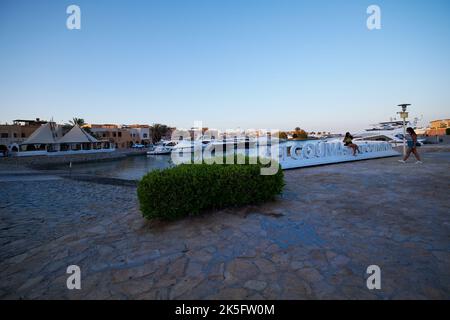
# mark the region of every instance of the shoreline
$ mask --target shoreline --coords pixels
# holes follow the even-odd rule
[[[2,166],[8,167],[25,168],[39,170],[52,170],[61,168],[69,165],[70,162],[74,163],[91,163],[120,160],[127,157],[142,156],[146,155],[147,150],[142,150],[124,149],[122,150],[117,150],[110,153],[84,154],[78,154],[55,156],[41,156],[19,157],[14,157],[0,158],[0,172]]]
[[[124,149],[122,150],[117,150],[111,153],[85,154],[56,156],[52,157],[46,156],[20,157],[14,157],[0,158],[0,175],[25,175],[33,172],[33,174],[48,174],[43,171],[50,170],[54,173],[57,173],[57,169],[62,170],[60,175],[64,176],[68,175],[68,167],[70,162],[77,164],[109,162],[118,161],[130,157],[145,156],[147,151],[143,150]],[[422,145],[419,149],[419,153],[442,152],[450,152],[450,144],[441,144],[439,145]],[[402,147],[394,147],[393,149],[401,153],[402,153]],[[131,180],[119,179],[126,181],[133,181]]]

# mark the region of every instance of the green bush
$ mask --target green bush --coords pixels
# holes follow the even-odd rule
[[[261,175],[261,164],[248,164],[248,157],[246,164],[183,164],[172,168],[150,172],[139,181],[137,192],[141,210],[144,217],[149,219],[158,218],[170,220],[189,215],[196,215],[207,209],[216,209],[260,203],[272,199],[277,195],[281,193],[284,186],[284,176],[280,166],[276,175]]]
[[[446,128],[446,135],[450,135],[450,128]]]

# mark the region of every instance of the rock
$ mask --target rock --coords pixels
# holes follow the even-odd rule
[[[43,276],[37,276],[29,279],[22,285],[16,290],[18,291],[22,291],[28,289],[33,289],[37,284],[41,282],[44,278]]]
[[[295,270],[297,270],[302,268],[306,265],[301,261],[293,261],[292,263],[291,261],[290,267]]]
[[[275,265],[270,261],[266,259],[262,258],[261,258],[254,260],[255,265],[257,266],[261,273],[268,274],[275,273],[276,271]]]
[[[248,259],[241,259],[237,258],[230,262],[227,267],[226,270],[227,271],[231,274],[233,278],[240,279],[246,279],[251,278],[258,274],[258,269],[252,262],[247,260]]]
[[[174,299],[178,297],[187,293],[197,286],[202,280],[201,278],[183,278],[185,279],[181,279],[178,283],[174,285],[170,291],[169,299]]]
[[[219,280],[223,280],[224,278],[224,268],[225,264],[223,263],[219,263],[221,264],[215,264],[211,269],[208,275],[208,279]]]
[[[343,266],[349,263],[350,261],[351,260],[347,257],[343,255],[339,255],[332,259],[331,264],[334,266],[338,267]]]
[[[181,258],[177,260],[170,265],[169,264],[168,273],[170,274],[177,278],[179,278],[183,276],[187,260],[186,258]]]
[[[185,271],[186,276],[195,277],[201,275],[203,272],[202,268],[202,264],[193,261],[189,261],[188,266],[187,264],[186,273]]]
[[[297,271],[297,275],[306,281],[310,283],[312,283],[323,280],[323,276],[317,270],[313,268],[304,268]]]
[[[246,289],[242,288],[224,288],[217,293],[211,295],[207,297],[207,299],[218,300],[243,300],[248,298],[248,293]]]
[[[267,283],[263,281],[255,280],[248,280],[244,285],[245,288],[258,291],[261,291],[265,289],[267,285]]]
[[[335,252],[327,250],[329,251],[326,252],[326,256],[328,260],[332,260],[333,258],[337,256],[337,254]]]

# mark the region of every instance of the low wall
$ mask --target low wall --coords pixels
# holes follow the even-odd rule
[[[92,149],[88,150],[75,150],[61,151],[49,152],[45,150],[32,151],[16,152],[11,153],[11,156],[16,157],[29,157],[40,156],[57,157],[71,155],[82,155],[91,154],[106,153],[110,153],[115,151],[115,149]]]
[[[120,149],[122,150],[116,150],[112,152],[93,153],[75,154],[67,154],[55,156],[40,155],[28,157],[12,157],[0,158],[0,163],[30,167],[40,169],[52,168],[67,165],[71,162],[74,163],[81,163],[105,161],[109,161],[123,158],[129,156],[146,155],[146,150]]]

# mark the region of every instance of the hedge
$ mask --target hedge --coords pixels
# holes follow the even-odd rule
[[[246,164],[182,164],[175,167],[162,170],[151,171],[139,181],[137,192],[141,211],[144,217],[148,219],[158,218],[167,220],[171,220],[190,215],[196,215],[207,209],[219,209],[259,203],[274,199],[276,195],[280,194],[284,186],[284,176],[280,166],[276,175],[261,175],[261,164],[248,164],[248,158]]]

